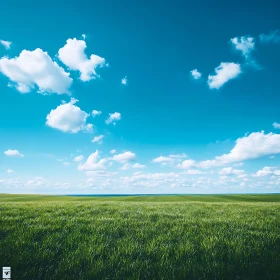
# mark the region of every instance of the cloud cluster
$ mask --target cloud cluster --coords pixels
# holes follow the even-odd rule
[[[233,148],[228,154],[224,154],[220,156],[215,157],[215,159],[203,161],[198,164],[199,167],[206,168],[227,164],[234,162],[242,161],[256,158],[269,155],[276,154],[280,153],[280,134],[276,134],[272,133],[265,134],[263,130],[260,132],[254,132],[246,136],[237,139]]]

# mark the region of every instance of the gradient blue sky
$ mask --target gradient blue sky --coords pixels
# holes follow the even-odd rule
[[[279,1],[258,1],[253,5],[247,1],[116,1],[88,1],[84,0],[58,1],[28,1],[10,0],[1,2],[0,19],[0,192],[11,193],[220,193],[280,192],[280,115],[279,111],[280,95],[280,34]],[[107,124],[110,113],[116,119]],[[103,112],[94,117],[92,110]],[[86,124],[93,124],[92,131],[86,128]],[[91,141],[101,135],[102,139],[96,142]]]

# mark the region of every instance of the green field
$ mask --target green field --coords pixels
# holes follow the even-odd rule
[[[238,279],[280,279],[280,195],[216,195],[164,196],[80,197],[25,195],[0,195],[0,266],[12,266],[12,279],[118,279]]]

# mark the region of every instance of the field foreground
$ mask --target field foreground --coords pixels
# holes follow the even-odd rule
[[[93,197],[79,197],[0,195],[0,267],[12,266],[12,279],[122,279],[253,279],[280,279],[280,195],[193,196]]]

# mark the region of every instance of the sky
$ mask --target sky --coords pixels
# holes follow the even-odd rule
[[[79,194],[154,194],[185,193],[192,194],[215,193],[278,193],[280,189],[280,34],[279,1],[256,1],[253,6],[249,1],[224,1],[220,0],[182,1],[176,0],[122,1],[56,0],[40,1],[40,5],[35,5],[33,0],[10,0],[1,2],[0,24],[0,193]]]

